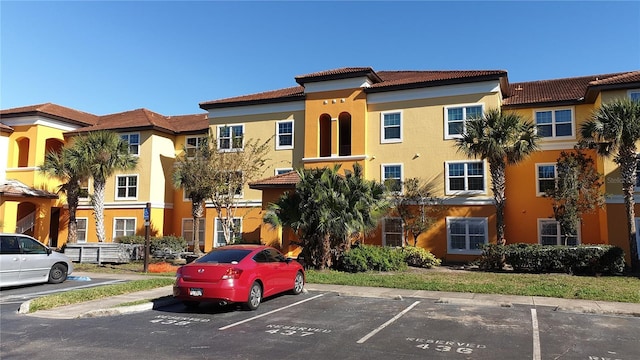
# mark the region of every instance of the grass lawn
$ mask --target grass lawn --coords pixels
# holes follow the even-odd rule
[[[514,295],[536,296],[591,300],[640,303],[640,278],[632,276],[575,276],[564,274],[523,274],[506,272],[498,273],[477,271],[457,270],[446,267],[430,269],[411,269],[401,272],[370,272],[353,274],[335,271],[307,270],[307,282],[311,283],[398,288],[405,289]],[[143,274],[143,264],[138,262],[115,265],[76,264],[76,271],[123,273],[136,273]],[[160,275],[173,276],[175,272],[162,266],[157,266],[157,269],[166,271],[161,273],[154,273],[149,275]]]

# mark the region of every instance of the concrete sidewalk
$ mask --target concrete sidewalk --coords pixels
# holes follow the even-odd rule
[[[514,305],[519,305],[551,307],[557,310],[584,313],[622,315],[640,317],[640,304],[540,297],[446,292],[365,287],[317,284],[305,284],[305,291],[332,292],[346,296],[355,296],[397,299],[410,298],[418,298],[442,304],[510,307]],[[58,319],[67,319],[116,315],[144,311],[176,303],[172,296],[172,285],[160,288],[127,294],[60,307],[54,309],[38,311],[27,315],[38,317]],[[150,277],[139,275],[105,274],[100,273],[99,278],[108,278],[130,280]],[[26,314],[29,310],[29,300],[21,305],[19,312]],[[120,304],[148,300],[143,304],[128,306],[119,306]],[[75,276],[81,276],[98,277],[95,273],[74,273]]]

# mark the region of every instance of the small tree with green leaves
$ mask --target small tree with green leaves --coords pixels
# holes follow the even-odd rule
[[[432,227],[436,220],[433,214],[438,211],[436,207],[441,206],[442,201],[433,195],[435,184],[419,178],[410,178],[405,181],[403,185],[403,192],[392,192],[392,203],[396,212],[401,219],[405,235],[403,242],[405,245],[409,245],[409,235],[411,235],[413,242],[413,247],[417,246],[418,237]]]
[[[546,196],[551,197],[554,217],[559,224],[562,232],[563,245],[567,245],[569,237],[576,237],[582,214],[591,212],[604,205],[604,196],[601,190],[603,184],[602,177],[595,167],[594,160],[579,148],[572,152],[562,151],[556,165],[557,175],[555,186],[546,190]]]
[[[214,184],[209,180],[215,177],[217,170],[212,166],[211,161],[213,150],[209,145],[209,138],[205,136],[200,139],[196,148],[185,148],[183,153],[177,156],[173,174],[172,177],[175,188],[182,188],[186,197],[190,199],[192,203],[193,238],[188,240],[192,240],[194,245],[194,252],[197,256],[201,254],[199,234],[200,232],[200,219],[204,216],[205,208],[205,201],[213,196],[214,192]]]

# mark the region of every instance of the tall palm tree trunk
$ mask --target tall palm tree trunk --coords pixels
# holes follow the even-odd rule
[[[105,242],[106,237],[105,233],[104,220],[104,198],[105,182],[99,181],[94,178],[94,192],[91,200],[93,205],[94,213],[94,219],[95,219],[98,242]]]
[[[199,235],[200,228],[199,219],[202,218],[204,211],[204,201],[192,201],[193,230],[193,234],[194,254],[199,256],[202,252],[200,248],[200,244]]]
[[[69,219],[68,230],[67,243],[76,243],[78,239],[77,234],[77,222],[76,215],[78,204],[79,199],[79,195],[76,187],[70,187],[67,192],[67,199],[69,210]]]
[[[629,231],[629,241],[631,265],[634,272],[640,270],[640,261],[638,258],[638,251],[636,238],[635,211],[634,189],[637,177],[636,170],[637,165],[636,150],[635,144],[632,146],[627,146],[620,149],[620,168],[623,184],[622,184],[624,199],[627,224]]]
[[[496,211],[496,220],[497,242],[498,245],[506,245],[505,231],[504,208],[505,210],[506,200],[505,189],[506,177],[505,173],[506,165],[504,160],[499,159],[497,160],[490,161],[490,171],[492,178],[492,189],[494,196]]]

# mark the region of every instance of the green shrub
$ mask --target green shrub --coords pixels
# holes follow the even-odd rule
[[[423,248],[410,246],[407,246],[402,249],[407,265],[414,267],[426,268],[430,268],[434,266],[439,266],[441,263],[440,259],[438,259],[431,253]]]
[[[492,244],[485,246],[478,264],[484,270],[501,270],[504,263],[511,266],[516,272],[533,272],[537,273],[550,272],[561,272],[579,274],[617,274],[624,271],[624,252],[618,247],[606,245],[554,246],[548,246],[536,244],[511,244],[503,246]]]
[[[399,250],[394,248],[369,245],[359,245],[344,253],[338,264],[338,268],[344,271],[353,272],[361,272],[370,270],[381,271],[394,271],[404,269],[407,267],[404,254]]]
[[[130,236],[124,236],[116,238],[115,241],[124,244],[140,244],[144,245],[145,243],[145,237],[143,236],[136,235],[132,235]]]
[[[150,239],[150,250],[152,254],[156,251],[171,252],[185,252],[187,248],[187,243],[185,239],[181,237],[171,236],[165,236],[161,237],[155,237]]]

